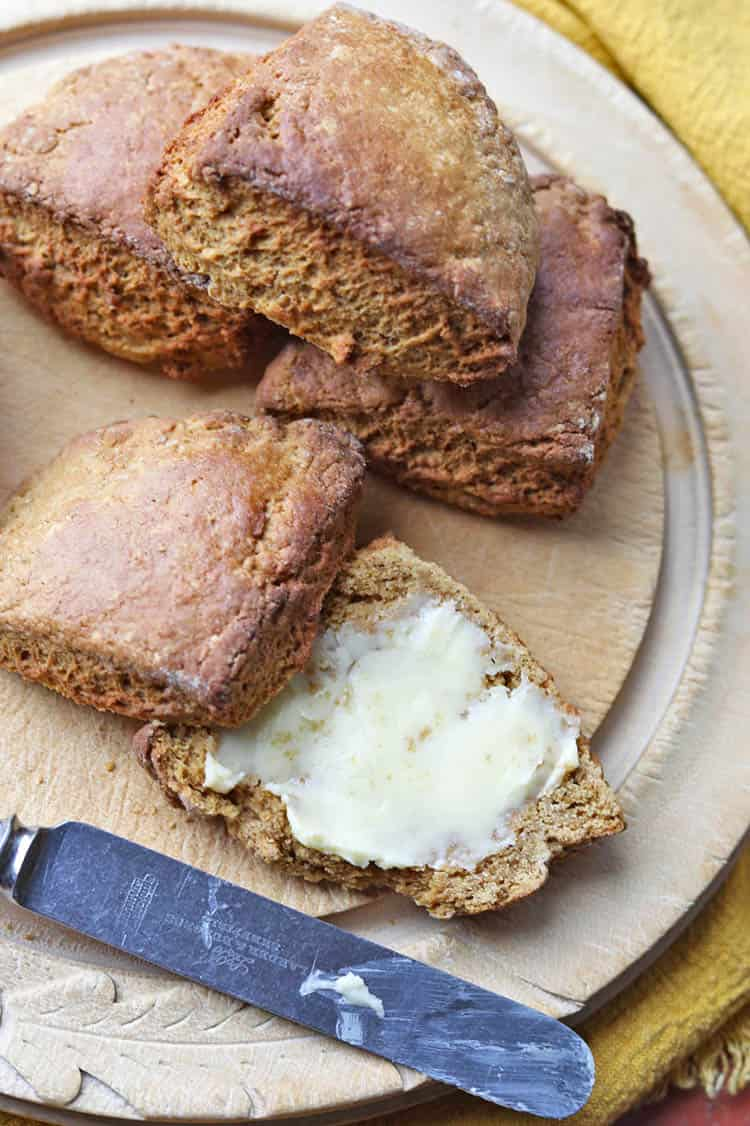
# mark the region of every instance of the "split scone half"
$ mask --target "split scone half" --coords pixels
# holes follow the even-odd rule
[[[336,6],[310,22],[189,121],[168,149],[145,202],[145,215],[183,270],[208,277],[208,293],[230,308],[256,310],[360,371],[377,365],[398,378],[443,380],[465,384],[493,376],[515,360],[537,264],[538,230],[527,175],[517,144],[473,71],[452,49],[404,27],[347,6]]]
[[[76,70],[55,85],[45,99],[0,132],[0,271],[29,301],[68,332],[123,359],[160,368],[164,375],[179,378],[196,377],[213,370],[241,368],[264,329],[262,318],[225,309],[180,276],[167,250],[142,217],[142,196],[166,146],[186,118],[251,65],[252,57],[193,47],[174,46],[157,51],[128,54]]]
[[[0,666],[43,684],[80,703],[146,720],[153,718],[232,725],[245,722],[305,664],[318,629],[323,598],[353,545],[357,504],[363,483],[364,463],[357,440],[332,426],[311,420],[287,424],[217,411],[179,421],[154,418],[113,424],[75,439],[13,496],[0,516]]]
[[[315,347],[292,341],[268,367],[255,398],[260,408],[284,418],[313,417],[334,421],[357,435],[364,444],[370,467],[417,491],[483,515],[521,514],[563,516],[575,512],[593,482],[604,455],[618,432],[636,373],[637,354],[642,344],[641,299],[650,277],[646,263],[638,256],[633,224],[629,216],[565,178],[544,175],[532,181],[541,234],[541,258],[517,364],[493,380],[468,389],[430,382],[410,384],[390,379],[380,369],[359,380]]]
[[[169,798],[194,814],[221,818],[229,833],[257,855],[311,881],[329,879],[353,888],[386,887],[409,896],[438,918],[496,909],[531,893],[546,881],[549,863],[570,848],[622,830],[622,813],[580,728],[578,713],[561,699],[550,677],[536,662],[516,635],[463,587],[389,536],[359,551],[339,575],[325,603],[321,632],[306,666],[250,724],[223,734],[204,728],[150,724],[135,735],[136,751]]]

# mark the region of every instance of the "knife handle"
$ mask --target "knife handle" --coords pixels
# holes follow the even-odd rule
[[[29,849],[39,830],[25,827],[14,814],[6,819],[0,819],[0,891],[5,893],[12,897],[16,882]]]

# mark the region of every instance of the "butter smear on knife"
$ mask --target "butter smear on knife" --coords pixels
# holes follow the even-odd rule
[[[367,986],[362,977],[350,971],[338,977],[327,975],[315,969],[305,980],[300,987],[299,991],[302,996],[306,996],[314,992],[330,990],[338,992],[345,1002],[357,1006],[371,1008],[380,1018],[384,1017],[384,1008],[382,1000],[372,993]]]

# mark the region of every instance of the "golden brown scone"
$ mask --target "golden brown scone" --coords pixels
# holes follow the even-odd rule
[[[336,6],[310,22],[189,121],[167,151],[144,204],[146,216],[184,270],[208,274],[210,294],[229,307],[255,309],[360,371],[377,364],[399,378],[471,382],[493,375],[514,361],[538,259],[538,230],[525,168],[515,141],[475,74],[453,50],[406,28],[346,6]]]
[[[292,835],[282,799],[248,779],[225,796],[204,787],[204,770],[207,751],[216,751],[216,737],[208,728],[168,727],[158,723],[145,726],[135,737],[136,752],[172,802],[196,814],[221,818],[230,834],[259,856],[313,882],[328,878],[351,888],[386,887],[409,896],[436,917],[471,914],[502,907],[533,892],[546,881],[550,861],[562,855],[565,850],[620,831],[624,826],[621,810],[584,735],[578,738],[579,765],[556,789],[514,814],[515,843],[481,861],[475,870],[418,868],[382,869],[372,864],[361,869],[338,857],[302,845]],[[508,687],[517,685],[522,672],[559,702],[556,686],[519,639],[499,618],[436,566],[419,559],[408,547],[386,536],[358,552],[339,575],[324,605],[323,627],[350,621],[366,624],[381,618],[389,605],[416,592],[454,601],[461,612],[476,622],[494,640],[512,648],[514,668],[502,675]]]
[[[181,279],[167,251],[142,218],[141,196],[166,146],[187,116],[251,65],[252,57],[199,48],[174,46],[158,51],[125,55],[76,70],[54,86],[44,101],[27,111],[0,133],[0,270],[37,308],[72,334],[119,357],[142,364],[157,364],[167,376],[188,379],[217,369],[240,368],[264,327],[261,318],[229,311],[214,303],[203,290]]]
[[[352,548],[357,505],[365,466],[357,441],[331,425],[308,421],[285,425],[269,419],[251,419],[226,411],[176,421],[154,418],[113,424],[79,437],[15,494],[0,517],[0,664],[84,704],[144,719],[157,718],[235,725],[244,722],[304,664],[317,629],[322,602],[342,562]]]
[[[517,364],[495,380],[467,389],[427,382],[415,386],[399,383],[374,372],[358,380],[315,347],[292,342],[268,368],[255,398],[261,408],[285,418],[307,416],[337,421],[363,440],[370,466],[410,488],[486,516],[519,513],[560,517],[577,510],[620,426],[635,374],[637,353],[643,342],[640,315],[642,293],[650,279],[645,261],[638,257],[632,220],[623,212],[611,209],[601,196],[589,194],[566,178],[545,175],[532,181],[541,230],[541,259]]]

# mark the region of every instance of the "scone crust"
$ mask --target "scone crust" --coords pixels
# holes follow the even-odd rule
[[[185,178],[218,188],[234,209],[241,194],[238,183],[314,216],[324,229],[360,243],[374,256],[369,268],[384,270],[387,262],[396,263],[406,278],[416,279],[485,326],[486,335],[502,339],[490,358],[496,370],[514,360],[538,259],[538,229],[526,171],[517,145],[478,78],[455,51],[414,31],[340,4],[303,27],[197,115],[169,149],[147,200],[147,214],[179,259],[187,241],[170,223],[167,211]],[[260,214],[248,239],[266,239]],[[451,376],[466,383],[483,373],[455,370]],[[206,273],[212,273],[212,246],[206,252]]]
[[[408,895],[438,918],[499,908],[533,892],[546,881],[549,863],[572,847],[619,832],[624,826],[621,810],[583,736],[579,740],[579,767],[555,790],[519,812],[514,819],[516,844],[482,861],[475,870],[438,870],[422,867],[403,869],[358,868],[339,858],[304,846],[293,838],[282,800],[248,779],[225,797],[203,786],[206,753],[217,748],[215,737],[210,730],[151,724],[136,733],[134,744],[140,759],[158,781],[169,800],[198,815],[221,818],[230,834],[263,858],[313,882],[326,878],[356,889],[380,886]],[[397,540],[386,536],[360,551],[340,574],[323,608],[325,625],[335,625],[343,620],[371,621],[383,605],[415,592],[451,599],[491,637],[514,648],[519,658],[511,683],[523,673],[564,706],[552,681],[511,630],[466,590],[437,567],[422,560]]]
[[[637,353],[643,342],[640,314],[642,292],[650,280],[646,264],[638,255],[631,217],[610,207],[603,197],[584,191],[568,178],[546,175],[532,181],[541,230],[541,259],[517,365],[492,381],[465,389],[429,382],[408,386],[373,372],[358,381],[310,344],[290,343],[269,366],[256,396],[261,408],[284,417],[311,416],[336,420],[362,438],[371,465],[411,488],[487,516],[522,513],[557,516],[570,514],[580,505],[619,426],[634,379]]]
[[[177,421],[152,418],[115,424],[77,438],[12,498],[0,519],[0,663],[86,704],[145,719],[157,717],[232,725],[244,722],[304,664],[315,635],[323,599],[351,546],[365,466],[356,440],[327,424],[305,421],[287,425],[224,411]]]
[[[161,241],[143,219],[141,199],[164,150],[186,118],[249,68],[253,57],[205,48],[173,45],[162,50],[130,53],[77,69],[56,83],[42,102],[28,109],[0,133],[0,188],[47,210],[59,221],[71,220],[98,235],[126,244],[138,254],[164,266],[172,262]]]
[[[0,132],[0,271],[45,314],[73,334],[134,362],[160,363],[167,375],[191,377],[209,369],[241,367],[263,323],[257,317],[231,312],[214,303],[202,289],[182,282],[173,260],[142,216],[142,194],[167,145],[186,117],[247,69],[252,57],[201,48],[174,46],[159,51],[128,54],[78,69],[55,84],[43,102],[32,107]]]

